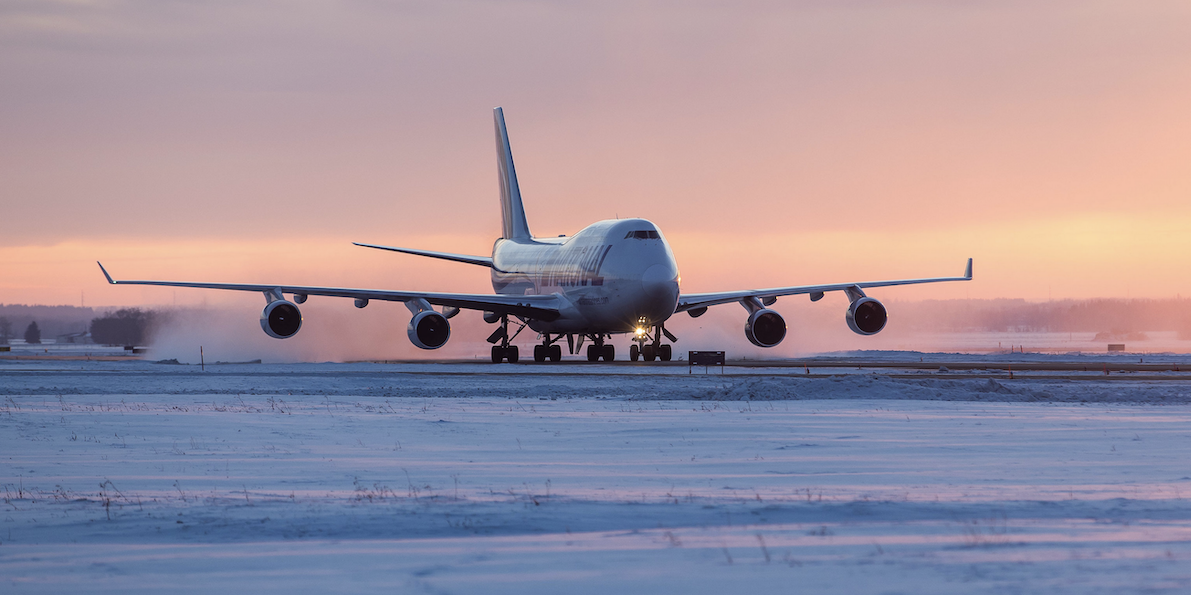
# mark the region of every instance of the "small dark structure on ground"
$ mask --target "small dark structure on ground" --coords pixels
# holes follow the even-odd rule
[[[720,365],[722,374],[725,361],[725,351],[688,351],[688,373],[690,373],[694,365],[701,365],[705,366],[705,373],[707,370],[707,366],[714,365]]]

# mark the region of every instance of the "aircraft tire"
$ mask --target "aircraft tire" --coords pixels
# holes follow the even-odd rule
[[[590,362],[595,362],[599,361],[600,354],[598,350],[596,345],[589,345],[587,349],[587,360]]]
[[[602,357],[605,362],[611,362],[615,360],[615,347],[612,345],[605,345],[603,349]]]
[[[641,349],[643,359],[647,362],[652,362],[656,360],[657,354],[653,345],[644,345]]]
[[[497,364],[501,363],[504,357],[503,348],[494,345],[491,349],[491,355],[492,363]]]
[[[672,346],[667,344],[659,346],[659,351],[658,356],[660,360],[666,362],[671,361],[672,357]]]
[[[549,346],[543,345],[535,345],[534,348],[534,354],[533,354],[535,362],[545,362],[547,358],[546,352]]]
[[[630,345],[629,355],[630,361],[635,362],[639,360],[640,354],[639,346],[636,344]]]
[[[518,363],[519,359],[519,350],[516,345],[512,345],[507,348],[506,356],[509,363],[513,364]]]
[[[562,355],[561,345],[553,345],[549,347],[549,357],[550,361],[555,362],[561,361]]]

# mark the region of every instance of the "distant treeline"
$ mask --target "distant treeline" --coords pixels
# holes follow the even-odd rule
[[[92,343],[118,345],[146,345],[150,340],[154,324],[165,319],[166,313],[154,310],[145,310],[138,308],[126,308],[98,315],[94,309],[68,306],[14,305],[0,305],[0,343],[23,337],[30,324],[36,323],[42,342],[51,341],[61,335],[91,332]]]
[[[92,319],[96,316],[96,312],[91,308],[68,306],[56,306],[5,304],[0,304],[0,317],[8,321],[14,331],[8,338],[15,339],[22,338],[23,333],[30,323],[36,321],[40,330],[43,341],[64,334],[86,332]]]
[[[94,343],[112,345],[144,345],[148,342],[153,325],[159,317],[157,313],[151,310],[142,310],[138,308],[127,308],[118,310],[105,316],[93,319],[90,326],[91,338]]]
[[[1020,299],[966,300],[929,300],[896,304],[897,315],[909,321],[918,329],[929,331],[1059,332],[1089,332],[1123,334],[1150,331],[1177,331],[1186,338],[1191,338],[1191,299],[1099,299],[1032,302]]]

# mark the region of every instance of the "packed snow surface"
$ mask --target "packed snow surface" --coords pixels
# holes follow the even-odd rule
[[[140,592],[724,593],[728,592],[943,593],[1049,593],[1188,592],[1191,588],[1191,376],[1095,375],[905,373],[728,367],[726,374],[687,374],[686,366],[409,364],[173,365],[141,362],[0,361],[0,587],[5,593]]]

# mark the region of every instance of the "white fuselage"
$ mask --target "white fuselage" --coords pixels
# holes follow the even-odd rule
[[[630,332],[662,323],[675,312],[679,297],[679,271],[670,247],[655,225],[645,219],[620,219],[596,222],[570,237],[523,240],[498,239],[493,250],[492,284],[496,293],[507,295],[558,295],[563,303],[559,318],[553,321],[531,320],[530,327],[537,332],[554,333],[613,333]]]

